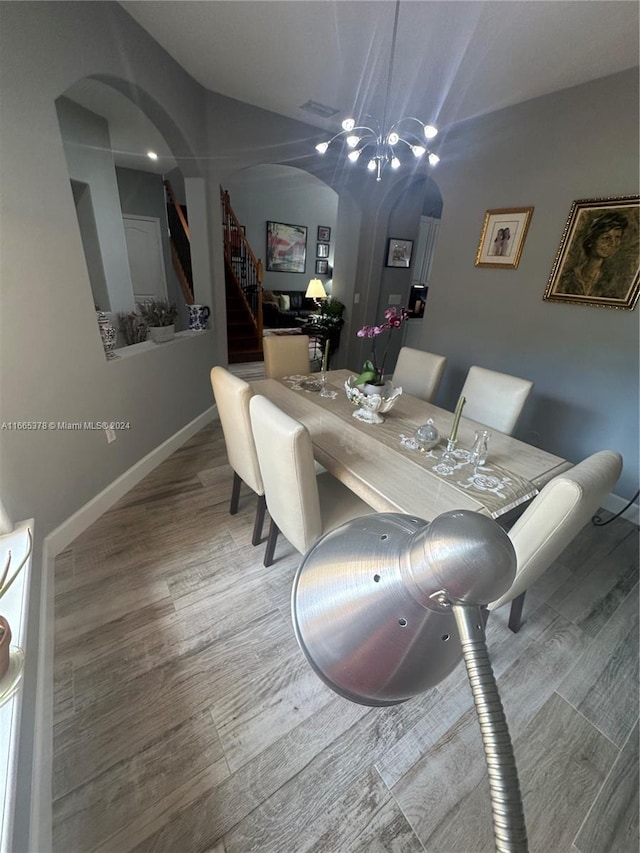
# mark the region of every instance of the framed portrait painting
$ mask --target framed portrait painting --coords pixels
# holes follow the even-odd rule
[[[298,273],[304,273],[306,265],[307,228],[303,226],[267,221],[267,262],[266,267],[267,271]]]
[[[534,207],[529,207],[523,208],[493,209],[486,211],[481,235],[474,266],[494,268],[516,269],[519,263]]]
[[[318,226],[317,231],[317,240],[321,242],[330,242],[331,228],[326,226]]]
[[[413,241],[394,238],[389,238],[388,245],[386,263],[386,267],[396,267],[409,268],[410,266],[413,247]]]
[[[568,302],[599,307],[633,310],[638,301],[640,286],[639,196],[624,196],[611,198],[576,200],[572,204],[543,298],[548,301]]]

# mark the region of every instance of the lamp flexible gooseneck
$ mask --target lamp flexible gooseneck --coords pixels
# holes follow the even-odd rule
[[[346,699],[366,705],[381,706],[402,702],[437,685],[464,659],[479,720],[489,778],[495,845],[499,853],[527,853],[527,837],[516,765],[509,732],[487,650],[484,628],[487,612],[483,606],[500,597],[510,586],[515,575],[516,559],[511,540],[497,523],[475,512],[463,510],[441,514],[430,523],[406,515],[387,513],[358,518],[326,534],[306,555],[295,576],[292,592],[292,617],[297,640],[314,671],[331,688]]]

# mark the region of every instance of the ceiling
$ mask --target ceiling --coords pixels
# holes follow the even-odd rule
[[[389,67],[395,3],[388,0],[122,0],[120,5],[192,76],[207,89],[334,132],[346,115],[368,113],[382,117]],[[470,117],[486,113],[639,65],[640,4],[632,0],[492,0],[405,0],[400,5],[388,120],[411,114],[442,129]],[[331,119],[300,108],[310,100],[338,110]],[[117,99],[103,94],[102,114],[117,122]],[[140,151],[140,141],[119,137],[120,150]],[[138,123],[128,118],[117,123],[131,135]],[[85,91],[85,107],[92,102]],[[155,169],[165,171],[162,162]]]
[[[639,3],[627,0],[526,0],[490,2],[479,0],[405,0],[400,7],[391,101],[401,115],[415,115],[442,126],[639,65]],[[198,2],[162,0],[123,0],[121,4],[204,88],[322,127],[338,125],[299,109],[309,99],[338,109],[337,120],[359,110],[381,115],[387,79],[395,4],[389,0],[247,0]]]

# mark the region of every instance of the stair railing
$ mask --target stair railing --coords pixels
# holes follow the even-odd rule
[[[238,220],[231,206],[229,192],[220,187],[221,197],[225,264],[241,294],[254,322],[259,341],[261,340],[263,328],[262,295],[263,267],[262,261],[254,255],[243,229]]]
[[[167,205],[172,261],[173,267],[183,292],[186,304],[190,305],[194,303],[193,279],[191,265],[190,242],[190,230],[182,208],[178,202],[169,181],[165,179],[163,183],[167,196]]]

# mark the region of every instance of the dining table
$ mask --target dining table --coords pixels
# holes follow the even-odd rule
[[[482,466],[469,461],[476,431],[488,427],[463,416],[459,420],[455,450],[448,454],[446,448],[455,413],[403,392],[379,424],[366,423],[354,417],[356,407],[346,398],[345,383],[353,373],[347,370],[333,370],[326,374],[326,388],[332,395],[320,396],[320,374],[251,381],[253,392],[262,395],[307,428],[312,440],[315,460],[377,512],[400,512],[429,522],[445,511],[465,509],[478,512],[497,520],[522,510],[548,481],[572,466],[567,460],[501,432],[490,430],[487,460]],[[424,451],[414,440],[416,430],[430,419],[442,437],[437,447]]]

